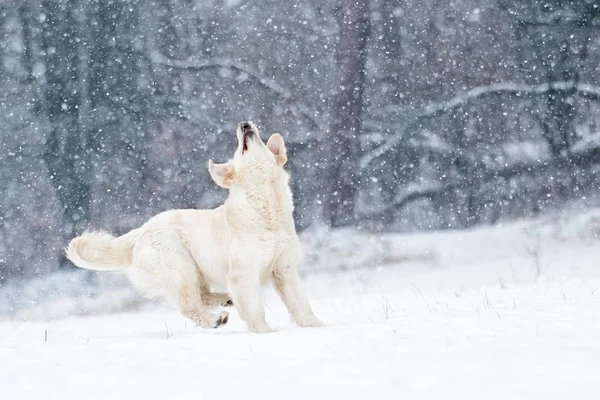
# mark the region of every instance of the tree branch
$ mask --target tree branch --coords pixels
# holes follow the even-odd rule
[[[360,161],[360,167],[365,168],[376,159],[394,148],[397,143],[404,137],[405,132],[423,120],[431,118],[479,98],[492,95],[509,94],[517,97],[528,95],[541,95],[552,91],[557,92],[569,92],[573,91],[582,97],[594,101],[600,101],[600,87],[588,84],[581,83],[574,81],[560,81],[558,82],[546,83],[538,85],[532,85],[513,83],[498,83],[476,87],[452,97],[447,100],[439,102],[431,102],[414,112],[410,112],[405,127],[395,134],[388,137],[384,143],[363,156]]]
[[[309,111],[310,109],[305,105],[294,100],[291,91],[274,80],[264,76],[257,70],[247,64],[230,60],[210,59],[212,60],[183,60],[167,59],[157,53],[152,53],[151,58],[152,62],[159,65],[194,72],[209,70],[227,69],[247,74],[248,77],[270,91],[276,94],[290,104],[294,106],[289,108],[294,116],[298,116],[298,112],[294,108],[298,107],[299,115],[305,118],[313,125],[313,129],[322,130],[322,126],[313,116]]]
[[[445,184],[426,187],[410,191],[400,198],[388,204],[382,209],[370,212],[360,214],[358,218],[367,219],[372,219],[393,210],[399,210],[411,203],[423,199],[428,199],[433,200],[440,198],[458,187],[457,182],[449,182]],[[509,180],[524,174],[538,174],[557,167],[557,163],[551,159],[546,162],[529,160],[501,166],[502,167],[489,169],[483,172],[489,177],[485,180],[490,183],[493,177]],[[600,145],[589,147],[569,156],[566,160],[566,165],[575,166],[581,168],[589,168],[589,165],[600,164]]]
[[[291,92],[286,88],[280,85],[272,79],[262,76],[259,71],[244,63],[227,60],[212,59],[208,61],[196,60],[183,60],[167,59],[156,53],[151,55],[153,63],[169,67],[186,70],[193,72],[211,69],[218,69],[223,68],[245,73],[263,86],[285,99],[291,98]]]
[[[398,210],[415,201],[422,199],[427,199],[434,200],[435,198],[443,195],[455,187],[450,183],[449,183],[444,185],[437,185],[417,190],[414,190],[409,192],[399,199],[391,203],[386,205],[383,209],[359,214],[359,218],[368,219],[382,215],[392,210]]]

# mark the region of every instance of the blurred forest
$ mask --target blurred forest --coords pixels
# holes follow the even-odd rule
[[[266,135],[279,131],[287,140],[298,228],[305,229],[314,224],[385,231],[461,228],[544,213],[574,201],[597,205],[600,189],[600,2],[591,0],[512,1],[508,0],[295,0],[6,0],[0,1],[0,252],[0,284],[15,276],[27,277],[47,273],[67,265],[60,252],[69,239],[87,228],[103,228],[120,235],[162,210],[186,207],[213,208],[225,199],[227,193],[211,182],[207,170],[209,157],[220,163],[230,157],[235,145],[234,127],[240,120],[254,120]]]

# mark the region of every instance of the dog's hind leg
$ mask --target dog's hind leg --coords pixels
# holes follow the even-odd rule
[[[208,307],[203,298],[204,292],[208,292],[208,287],[185,243],[176,232],[164,230],[156,232],[150,232],[145,241],[140,242],[134,256],[134,264],[128,271],[130,278],[140,286],[144,287],[149,294],[156,294],[176,301],[181,313],[199,326],[207,328],[214,328],[226,324],[228,319],[228,312],[223,312],[217,315],[208,311]]]
[[[193,321],[198,326],[206,328],[215,328],[224,325],[228,322],[229,314],[224,311],[218,314],[214,314],[208,311],[209,305],[206,298],[211,299],[210,288],[199,268],[192,256],[186,244],[187,238],[183,235],[181,235],[182,240],[174,240],[169,244],[165,244],[169,251],[164,253],[163,261],[168,269],[177,271],[179,274],[179,278],[176,282],[177,291],[176,295],[180,311],[185,316]]]
[[[199,287],[203,304],[208,307],[226,307],[233,306],[233,303],[230,297],[227,293],[215,293],[210,291],[210,287],[203,275],[199,272]]]
[[[207,310],[208,306],[203,298],[203,294],[201,288],[204,284],[199,272],[187,276],[183,276],[177,288],[177,297],[179,308],[182,314],[196,323],[196,325],[206,328],[216,328],[225,324],[228,322],[229,314],[225,311],[215,315]]]

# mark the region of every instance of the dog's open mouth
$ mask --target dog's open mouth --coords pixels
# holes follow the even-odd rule
[[[252,127],[249,123],[243,123],[241,127],[243,135],[242,144],[242,153],[246,152],[248,149],[248,141],[254,134],[255,133]]]

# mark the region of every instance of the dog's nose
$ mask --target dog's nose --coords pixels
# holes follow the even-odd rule
[[[251,126],[250,122],[241,122],[240,125],[242,130],[244,131],[248,131],[252,130],[252,126]]]

